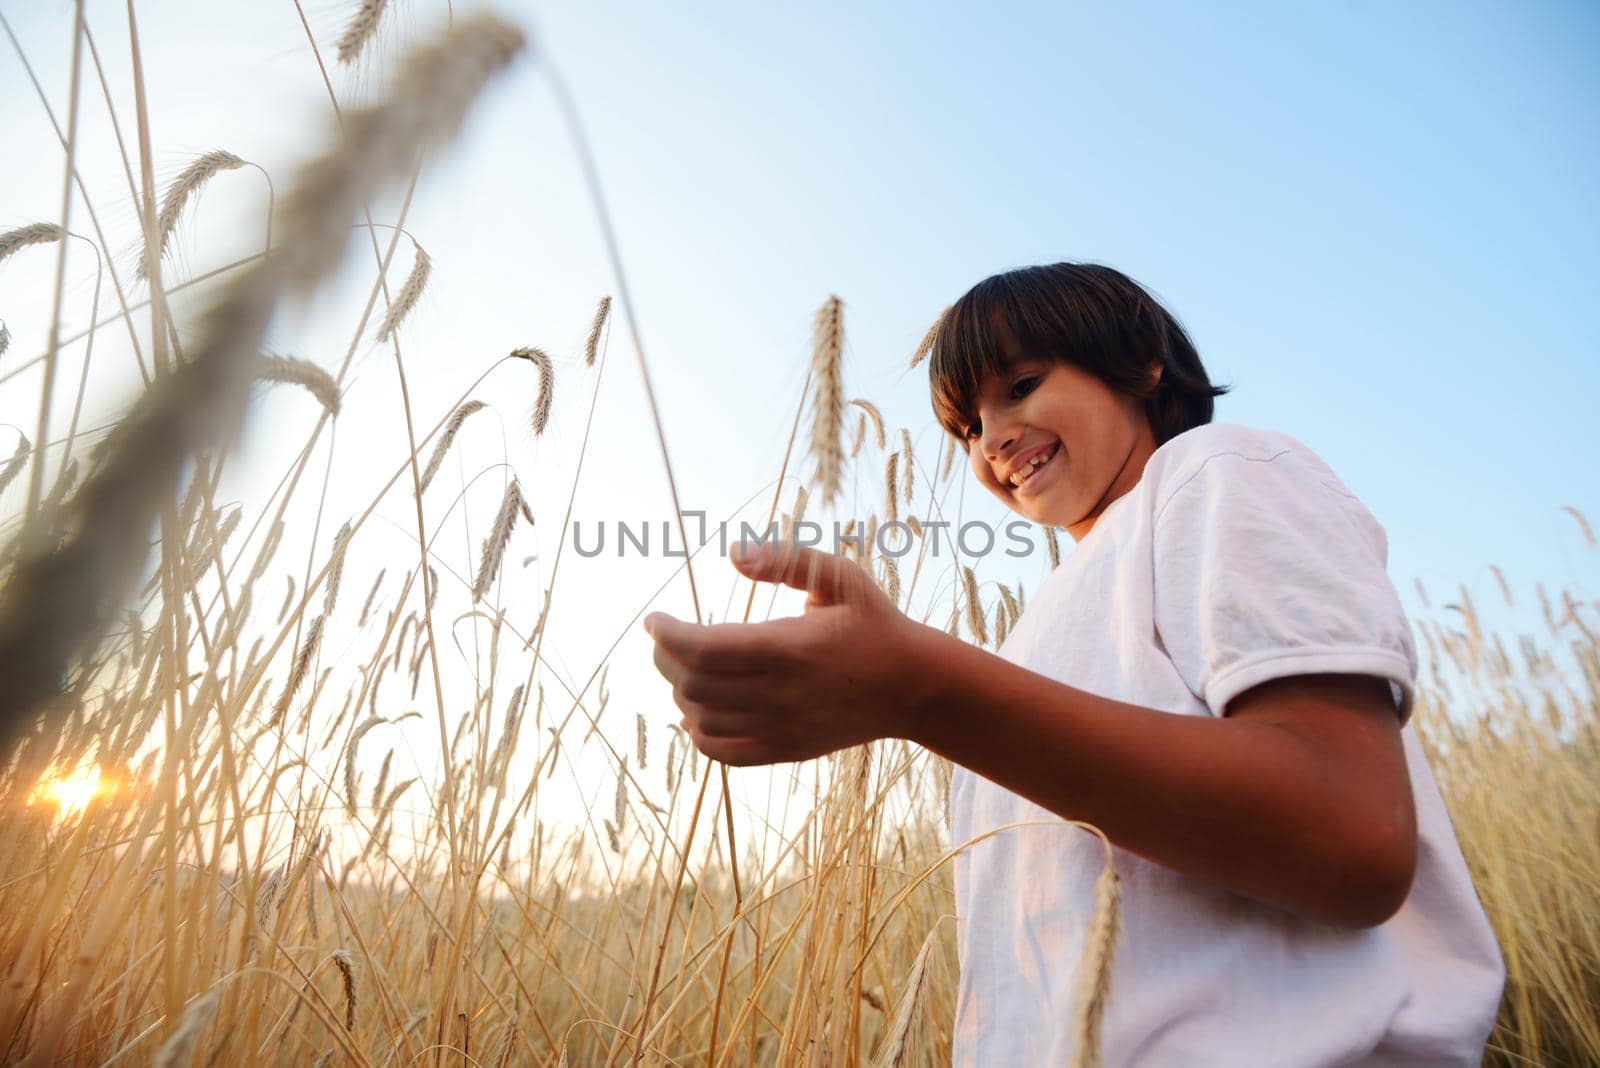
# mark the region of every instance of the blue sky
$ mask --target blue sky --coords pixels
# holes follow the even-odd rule
[[[429,294],[407,328],[412,395],[431,422],[498,353],[536,342],[562,354],[562,382],[585,382],[575,358],[596,296],[614,291],[591,210],[539,67],[557,64],[583,109],[610,198],[686,506],[729,511],[774,476],[806,364],[810,314],[830,292],[847,301],[847,391],[875,400],[931,452],[936,438],[923,383],[903,363],[932,315],[989,272],[1058,259],[1105,261],[1147,284],[1186,325],[1215,379],[1234,384],[1216,418],[1286,431],[1321,453],[1389,531],[1391,575],[1409,605],[1417,576],[1441,594],[1460,582],[1487,598],[1493,561],[1519,586],[1595,586],[1596,560],[1560,507],[1573,504],[1600,524],[1593,412],[1600,385],[1600,331],[1592,312],[1600,271],[1600,8],[1574,3],[979,5],[666,5],[507,4],[535,33],[540,54],[496,86],[457,147],[430,166],[408,222],[436,263]],[[325,129],[329,107],[291,3],[166,3],[140,8],[160,180],[211,147],[227,147],[272,169],[279,184]],[[579,513],[610,518],[671,514],[629,349],[617,327]],[[60,156],[10,51],[0,52],[0,121],[20,152],[0,171],[0,226],[19,225],[60,211]],[[483,454],[508,460],[557,515],[583,426],[584,403],[560,403],[550,434],[534,444],[517,427],[532,396],[527,374],[507,366],[486,387],[502,410]],[[259,179],[241,172],[207,189],[177,244],[181,269],[200,269],[257,240]],[[386,355],[363,353],[356,366],[372,383],[342,419],[339,440],[363,445],[333,470],[333,496],[370,484],[374,457],[401,446]],[[350,268],[279,345],[336,366],[370,275],[370,263],[352,256]],[[59,109],[65,100],[69,5],[2,4]],[[39,350],[47,326],[43,259],[0,269],[0,312],[20,339],[6,362]],[[350,100],[381,84],[399,53],[439,17],[441,4],[397,0],[371,59],[334,79]],[[132,246],[133,220],[108,129],[87,98],[83,166],[107,223]],[[274,447],[308,422],[303,405],[273,397],[252,431],[246,457],[264,482],[282,468]],[[127,68],[121,5],[90,2],[89,15],[116,77]],[[26,423],[37,382],[0,385],[0,418]],[[351,5],[319,2],[307,11],[318,40],[330,45]],[[94,269],[75,258],[68,275],[81,322]],[[481,527],[498,496],[498,481],[468,507]],[[556,524],[547,520],[536,547],[548,559]],[[127,373],[106,370],[106,404]],[[655,582],[660,567],[613,580]],[[680,587],[664,606],[687,615]]]

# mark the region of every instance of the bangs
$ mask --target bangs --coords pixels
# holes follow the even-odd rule
[[[1014,323],[1006,295],[992,278],[976,286],[957,301],[943,317],[936,332],[929,358],[930,390],[935,417],[946,432],[965,442],[965,427],[975,419],[979,393],[987,376],[1004,373],[1009,364],[999,323]]]

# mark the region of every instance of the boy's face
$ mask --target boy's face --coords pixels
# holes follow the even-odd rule
[[[970,462],[977,479],[1012,510],[1037,522],[1066,529],[1076,541],[1083,539],[1106,506],[1135,486],[1156,446],[1141,400],[1118,393],[1097,378],[1073,365],[1019,354],[1002,374],[988,376],[978,398],[977,420],[968,427],[967,444]]]

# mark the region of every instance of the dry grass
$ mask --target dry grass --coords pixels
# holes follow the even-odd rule
[[[16,725],[0,771],[0,1040],[8,1064],[938,1064],[948,1059],[956,976],[943,807],[949,767],[901,742],[850,749],[776,777],[766,812],[736,818],[726,783],[674,727],[656,747],[641,709],[612,710],[604,659],[583,677],[550,666],[542,608],[530,627],[491,597],[519,520],[534,521],[514,472],[474,562],[421,555],[366,572],[374,509],[394,498],[415,511],[419,547],[438,533],[422,498],[481,400],[449,399],[398,455],[366,455],[393,473],[373,500],[340,504],[350,522],[305,531],[311,554],[285,565],[275,557],[295,521],[288,502],[316,496],[292,477],[278,501],[219,502],[229,435],[184,422],[204,397],[191,369],[231,360],[227,399],[243,410],[252,378],[298,382],[319,400],[319,419],[299,457],[338,411],[347,376],[295,361],[260,362],[255,327],[275,292],[330,267],[378,172],[409,168],[423,111],[434,139],[453,127],[477,83],[514,48],[514,32],[460,18],[455,42],[427,52],[386,107],[346,115],[346,135],[291,196],[269,266],[231,269],[217,317],[143,325],[182,344],[183,358],[131,410],[80,482],[58,476],[43,518],[7,518],[2,642],[19,665],[38,626],[53,657],[7,694]],[[1600,1060],[1600,733],[1600,650],[1592,606],[1570,593],[1546,601],[1546,630],[1512,655],[1466,597],[1419,625],[1431,652],[1416,721],[1512,974],[1490,1054],[1493,1064],[1585,1064]],[[882,469],[865,467],[866,501],[853,529],[869,532],[904,509],[917,551],[902,561],[861,553],[891,597],[924,619],[953,607],[978,641],[999,643],[1023,612],[1023,592],[928,558],[923,523],[943,516],[956,454],[950,442],[911,515],[918,459],[904,430]],[[795,426],[811,402],[815,498],[799,485],[786,526],[844,502],[842,304],[832,297],[817,315],[811,384],[797,403]],[[1119,924],[1117,874],[1106,868],[1080,974],[1080,1064],[1093,1065]],[[467,617],[481,622],[483,675],[448,679],[435,654]],[[98,534],[123,561],[73,573],[58,554]],[[552,359],[525,348],[540,375],[531,432],[543,434],[555,406]],[[398,359],[420,281],[378,312]],[[371,43],[385,5],[363,3],[348,26],[350,59]],[[166,442],[158,478],[118,456],[143,436]],[[60,457],[21,438],[0,476],[0,491],[28,465]],[[879,409],[859,399],[858,443],[888,444]],[[595,368],[611,305],[606,297],[591,320],[582,364]],[[581,812],[546,800],[565,777],[587,787]],[[155,570],[129,562],[147,528],[159,530]],[[336,597],[348,569],[367,592],[359,608]],[[770,513],[794,481],[779,475]]]

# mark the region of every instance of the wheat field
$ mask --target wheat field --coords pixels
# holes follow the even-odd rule
[[[661,712],[624,706],[607,685],[613,661],[563,656],[559,623],[547,628],[563,569],[561,540],[538,586],[518,585],[520,540],[542,520],[569,530],[581,473],[563,485],[505,464],[461,469],[466,443],[496,414],[530,440],[591,418],[608,360],[644,385],[661,467],[689,545],[621,254],[574,103],[551,75],[598,210],[617,288],[572,313],[586,326],[569,351],[536,337],[463,373],[456,396],[413,396],[406,386],[408,320],[427,296],[434,262],[404,227],[433,156],[445,153],[481,91],[509,64],[540,62],[521,29],[488,14],[459,16],[409,53],[372,103],[346,103],[320,152],[290,175],[218,148],[160,183],[145,132],[137,37],[132,85],[111,88],[78,4],[68,115],[52,115],[71,174],[77,109],[103,90],[128,151],[124,216],[89,198],[86,183],[65,183],[63,220],[23,224],[0,235],[0,268],[55,280],[37,352],[0,327],[0,388],[26,392],[37,418],[16,433],[0,472],[0,1054],[7,1064],[940,1065],[948,1060],[956,975],[950,842],[943,811],[949,768],[907,743],[876,743],[758,779],[710,763]],[[1415,624],[1426,653],[1415,720],[1507,962],[1507,989],[1487,1063],[1580,1066],[1600,1062],[1600,606],[1581,591],[1537,591],[1543,629],[1512,636],[1463,590]],[[951,508],[960,476],[952,446],[889,424],[843,377],[845,303],[831,296],[817,310],[799,395],[786,399],[788,450],[751,514],[788,532],[824,511],[870,535],[896,519],[918,543],[901,559],[857,549],[857,558],[909,614],[997,648],[1026,606],[1026,588],[935,560],[922,527]],[[261,251],[200,275],[185,274],[171,252],[194,204],[220,175],[258,170],[271,189]],[[264,352],[266,331],[346,262],[362,263],[368,287],[343,358],[335,363]],[[313,413],[305,439],[274,441],[271,492],[237,499],[223,490],[268,389]],[[390,451],[334,436],[368,351],[393,365],[405,446]],[[381,0],[350,5],[335,35],[306,30],[319,67],[357,66],[400,16]],[[94,360],[124,340],[142,379],[111,418],[93,421]],[[352,450],[382,477],[369,500],[329,502],[313,458]],[[1079,1064],[1098,1064],[1095,1003],[1118,996],[1091,968],[1081,990],[1086,1039]],[[635,626],[654,592],[595,590],[620,636]],[[730,589],[717,618],[765,618],[772,600],[748,586]],[[73,241],[95,249],[93,297],[63,283]],[[714,588],[690,555],[672,577],[710,615]],[[1116,943],[1115,873],[1108,868],[1100,914],[1083,918]],[[372,552],[380,520],[403,525],[411,553]],[[509,399],[483,382],[497,368],[524,370],[525,394]],[[484,502],[464,556],[440,536]],[[394,217],[373,219],[374,198],[404,189]]]

